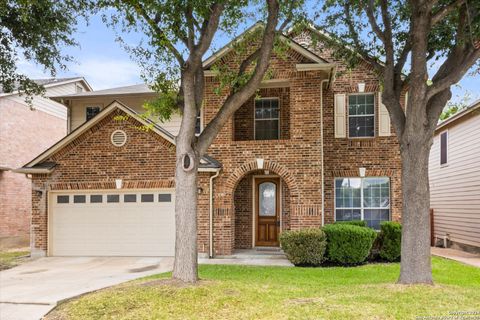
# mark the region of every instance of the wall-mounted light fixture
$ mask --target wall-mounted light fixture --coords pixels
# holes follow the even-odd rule
[[[359,169],[359,173],[360,177],[365,177],[366,172],[366,168],[362,167],[360,168]]]
[[[264,159],[257,158],[256,160],[257,162],[257,168],[259,169],[263,169],[264,167]]]
[[[365,83],[358,83],[358,92],[362,93],[365,92]]]

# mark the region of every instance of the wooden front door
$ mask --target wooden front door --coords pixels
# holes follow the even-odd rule
[[[279,178],[255,178],[256,206],[256,246],[279,246],[278,236],[280,223],[279,219],[279,196],[280,189]]]

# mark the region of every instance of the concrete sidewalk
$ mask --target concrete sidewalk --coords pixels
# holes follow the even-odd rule
[[[457,261],[480,268],[480,255],[466,252],[449,248],[431,247],[431,254],[442,257]]]
[[[54,257],[50,258],[43,258],[32,261],[11,269],[0,272],[0,320],[38,320],[56,306],[60,301],[93,291],[145,276],[170,271],[173,265],[173,258],[103,257]]]

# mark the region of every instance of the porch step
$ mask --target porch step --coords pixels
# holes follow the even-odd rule
[[[216,256],[216,258],[243,259],[286,259],[284,252],[280,248],[276,247],[258,247],[260,248],[246,249],[239,249],[235,250],[233,254],[229,256]]]

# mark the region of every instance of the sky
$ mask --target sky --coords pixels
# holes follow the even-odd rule
[[[79,43],[78,47],[64,48],[63,52],[74,57],[76,61],[67,65],[68,70],[58,72],[57,77],[64,77],[83,76],[95,90],[142,83],[139,66],[132,60],[119,43],[115,41],[116,37],[115,31],[103,24],[101,17],[97,15],[91,18],[88,25],[83,21],[79,22],[78,29],[74,37]],[[480,75],[473,76],[465,76],[457,85],[452,88],[453,96],[452,101],[461,101],[464,97],[468,98],[468,104],[480,98]],[[24,59],[20,59],[17,64],[20,71],[33,78],[51,77],[43,71],[41,67]],[[127,43],[134,45],[140,42],[141,36],[137,34],[121,34]],[[225,35],[219,34],[214,47],[219,48],[230,40]],[[431,67],[432,71],[439,67],[438,62]]]

